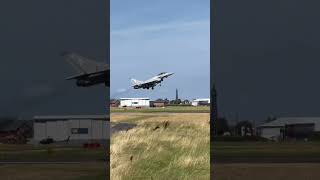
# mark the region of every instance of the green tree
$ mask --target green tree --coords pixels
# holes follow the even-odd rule
[[[251,132],[253,132],[253,126],[251,122],[249,121],[241,121],[237,123],[235,127],[235,131],[237,135],[242,135],[242,128],[244,128],[245,132],[245,134],[249,133],[248,130]]]
[[[216,118],[218,119],[213,122],[213,127],[210,128],[213,128],[214,134],[215,135],[224,135],[222,134],[228,131],[229,131],[229,127],[228,122],[226,118],[222,117],[223,118]]]

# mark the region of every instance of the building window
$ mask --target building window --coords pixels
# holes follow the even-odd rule
[[[72,128],[71,131],[72,134],[88,134],[88,128]]]
[[[138,104],[138,102],[133,102],[133,104]]]

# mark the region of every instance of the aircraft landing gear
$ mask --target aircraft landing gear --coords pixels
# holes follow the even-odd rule
[[[154,88],[155,87],[152,87],[152,91]]]

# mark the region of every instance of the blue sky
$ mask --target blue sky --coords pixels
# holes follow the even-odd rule
[[[210,9],[209,0],[163,0],[159,1],[151,0],[111,0],[111,85],[110,92],[111,98],[132,97],[149,97],[153,99],[162,98],[167,98],[171,99],[175,97],[175,89],[179,89],[179,97],[183,99],[188,99],[209,97],[210,73]],[[157,86],[154,90],[132,90],[131,85],[130,78],[135,78],[141,80],[145,80],[163,71],[174,72],[175,74],[163,82],[161,87]]]

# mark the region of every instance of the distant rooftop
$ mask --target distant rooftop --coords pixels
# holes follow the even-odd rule
[[[200,98],[199,99],[195,99],[192,101],[210,101],[210,98]]]
[[[47,116],[34,116],[33,120],[34,119],[37,122],[46,121],[69,120],[84,120],[88,119],[97,120],[109,120],[109,115],[65,115],[61,116],[53,115],[49,115]]]
[[[150,98],[120,98],[120,100],[150,100]]]
[[[286,125],[295,124],[309,124],[320,123],[320,117],[282,117],[284,118],[279,118],[273,121],[260,125],[259,127],[282,127]]]

